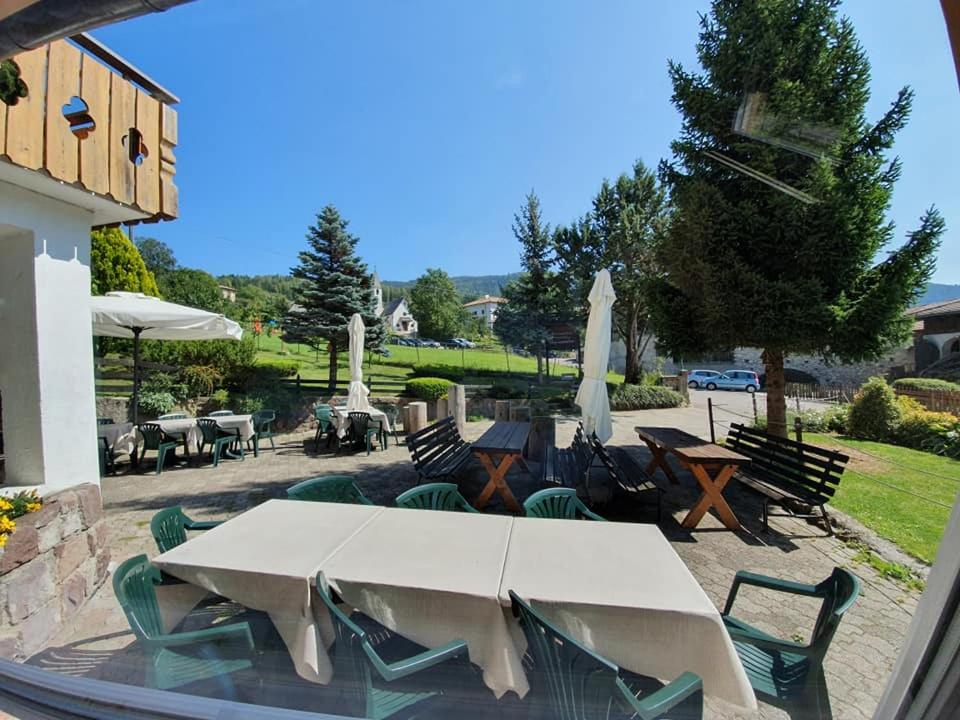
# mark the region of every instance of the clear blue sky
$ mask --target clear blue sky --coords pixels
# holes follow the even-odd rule
[[[180,97],[180,144],[176,154],[182,213],[178,221],[138,229],[170,243],[182,264],[218,273],[286,273],[304,244],[304,231],[322,205],[335,203],[360,239],[359,254],[386,279],[411,279],[432,265],[456,275],[497,274],[519,269],[519,256],[509,225],[526,192],[535,187],[550,223],[566,223],[585,211],[602,178],[628,170],[636,157],[655,167],[680,127],[665,69],[668,57],[692,65],[702,1],[652,2],[568,2],[559,0],[478,2],[419,1],[203,0],[182,7],[98,30],[94,34]],[[960,284],[960,142],[960,97],[940,8],[937,1],[851,0],[844,5],[873,64],[871,117],[878,117],[904,83],[916,89],[913,118],[894,148],[905,164],[891,211],[900,235],[912,227],[925,207],[937,204],[949,226],[935,280]]]

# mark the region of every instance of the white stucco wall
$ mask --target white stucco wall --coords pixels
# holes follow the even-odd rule
[[[41,485],[45,491],[87,482],[99,483],[90,309],[90,229],[93,218],[92,212],[0,181],[0,389],[2,393],[6,480],[7,485]]]

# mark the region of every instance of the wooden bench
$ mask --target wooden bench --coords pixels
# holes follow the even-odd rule
[[[594,453],[590,443],[586,439],[582,424],[579,423],[570,448],[547,447],[545,454],[542,475],[543,481],[565,487],[576,488],[582,483],[586,484],[593,459]]]
[[[644,498],[652,493],[655,498],[657,513],[657,523],[660,523],[662,516],[662,500],[663,490],[637,461],[626,447],[612,446],[607,448],[594,436],[592,440],[593,448],[596,456],[605,467],[616,488],[628,498],[642,502]]]
[[[808,518],[819,517],[814,513],[796,511],[794,506],[818,507],[828,533],[832,535],[833,531],[825,506],[834,495],[849,457],[844,454],[786,438],[770,435],[765,432],[734,423],[725,442],[727,447],[752,459],[751,466],[740,469],[734,477],[749,488],[764,496],[763,511],[763,529],[768,531],[768,517],[785,515]],[[769,513],[769,503],[780,505],[787,513]]]
[[[453,417],[448,417],[407,436],[406,443],[411,454],[414,465],[418,473],[418,482],[423,479],[431,480],[454,477],[461,467],[471,460],[472,452],[470,444],[463,440],[458,431]]]

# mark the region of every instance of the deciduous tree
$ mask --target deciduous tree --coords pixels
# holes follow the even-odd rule
[[[427,337],[448,340],[462,332],[466,321],[466,313],[463,307],[461,298],[449,275],[443,270],[436,268],[428,268],[426,272],[417,279],[409,294],[409,302],[411,313],[417,320],[420,335]]]
[[[178,264],[172,250],[166,243],[151,237],[140,237],[135,240],[135,244],[148,269],[157,277],[164,273],[169,272],[177,268]]]
[[[198,269],[188,268],[179,268],[162,273],[159,277],[159,286],[164,300],[212,312],[223,312],[224,304],[218,284],[215,278],[210,274]]]
[[[91,290],[94,295],[100,295],[112,291],[142,292],[148,295],[158,296],[159,292],[154,276],[147,268],[137,249],[126,234],[118,228],[103,228],[91,232]]]

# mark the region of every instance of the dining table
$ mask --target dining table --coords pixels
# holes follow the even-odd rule
[[[336,429],[337,437],[342,440],[347,434],[349,430],[349,412],[345,404],[331,405],[331,419]],[[369,407],[359,412],[369,413],[371,423],[379,423],[389,434],[393,430],[388,417],[383,411],[370,405]]]
[[[495,492],[499,494],[508,510],[519,513],[522,509],[512,492],[506,479],[507,473],[515,461],[526,467],[523,455],[532,425],[528,422],[519,422],[497,421],[476,440],[471,443],[471,449],[488,474],[488,482],[474,501],[474,507],[481,509],[485,507]]]
[[[298,674],[312,682],[329,683],[334,673],[328,651],[334,639],[331,621],[314,585],[318,572],[349,609],[358,610],[395,632],[431,649],[459,639],[467,644],[470,660],[481,668],[483,681],[497,698],[512,691],[522,698],[530,688],[523,662],[527,642],[510,608],[509,590],[513,590],[586,647],[626,669],[668,681],[687,670],[701,675],[706,693],[752,711],[757,701],[717,609],[659,530],[653,525],[549,519],[272,499],[154,558],[154,565],[193,587],[192,591],[176,585],[158,595],[163,615],[172,624],[208,591],[269,614],[286,645]]]
[[[112,455],[125,454],[132,455],[136,446],[136,436],[133,423],[127,422],[122,423],[116,423],[98,424],[97,428],[98,434],[98,438],[103,438],[106,442],[108,449]]]
[[[714,508],[724,526],[731,530],[740,530],[741,524],[723,496],[723,491],[739,467],[750,464],[751,458],[677,428],[636,426],[635,430],[650,450],[652,457],[645,471],[650,475],[658,468],[675,484],[679,482],[666,457],[671,454],[694,476],[701,490],[699,499],[681,522],[682,527],[690,529],[697,527],[709,509]]]
[[[195,418],[183,418],[149,421],[160,426],[166,434],[183,439],[187,455],[198,453],[202,438],[202,434]],[[255,430],[252,414],[219,415],[211,418],[216,421],[218,426],[226,430],[238,430],[241,441],[245,442],[254,436]]]

